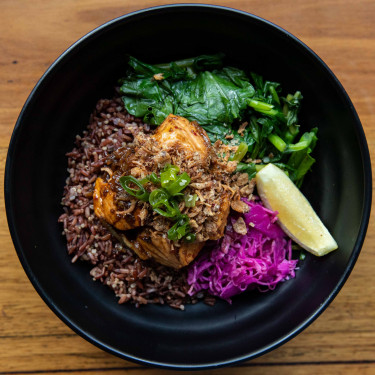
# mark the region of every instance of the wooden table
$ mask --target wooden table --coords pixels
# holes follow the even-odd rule
[[[2,0],[0,11],[0,136],[1,180],[4,175],[4,167],[9,140],[18,115],[28,95],[44,71],[63,51],[84,34],[108,20],[138,9],[161,4],[164,2],[148,0],[43,0]],[[166,371],[145,368],[122,360],[104,352],[90,344],[74,333],[57,318],[42,301],[27,278],[17,258],[8,230],[4,206],[3,192],[1,191],[0,255],[0,374],[45,374],[50,373],[89,374],[162,374]],[[204,372],[208,374],[327,374],[375,374],[375,230],[372,219],[360,257],[347,283],[334,301],[317,321],[290,342],[267,355],[233,368]],[[278,24],[298,37],[313,49],[331,68],[345,87],[357,110],[367,136],[370,150],[375,147],[375,0],[310,0],[306,1],[222,0],[213,3],[248,11]]]

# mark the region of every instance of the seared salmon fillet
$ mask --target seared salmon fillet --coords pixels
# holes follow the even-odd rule
[[[126,230],[133,229],[142,225],[142,218],[141,214],[142,210],[135,201],[129,203],[131,205],[135,204],[135,207],[130,206],[133,210],[119,210],[115,202],[115,192],[111,188],[109,183],[106,183],[102,178],[97,178],[95,185],[95,188],[93,196],[94,207],[94,211],[97,217],[104,220],[119,230]]]
[[[135,137],[134,142],[116,150],[107,170],[109,177],[107,182],[101,178],[96,179],[94,194],[94,210],[96,215],[119,231],[125,231],[138,228],[138,233],[132,235],[133,240],[128,240],[126,233],[121,234],[124,244],[135,252],[142,259],[152,259],[161,264],[177,269],[186,266],[193,261],[207,241],[220,239],[224,234],[233,194],[227,186],[232,170],[227,170],[227,163],[219,160],[204,129],[195,122],[170,114],[151,136],[143,133]],[[119,177],[129,174],[138,180],[154,172],[159,175],[167,164],[177,165],[181,172],[187,172],[192,182],[186,187],[184,194],[196,195],[198,199],[193,207],[185,207],[184,199],[180,199],[180,209],[182,214],[187,215],[190,221],[191,231],[196,234],[196,242],[188,243],[181,240],[175,242],[168,239],[167,232],[174,222],[156,213],[147,202],[141,202],[124,190],[119,183]],[[145,183],[148,192],[161,186]]]
[[[212,148],[211,143],[204,129],[195,122],[191,122],[185,118],[171,114],[170,114],[158,128],[154,134],[154,138],[159,142],[160,146],[164,149],[171,148],[171,147],[184,149],[193,152],[197,152],[201,155],[202,159],[207,158],[210,154]]]
[[[180,247],[174,246],[172,242],[166,237],[165,233],[160,232],[147,228],[137,236],[135,243],[139,245],[143,250],[142,255],[145,253],[159,263],[176,269],[184,267],[194,260],[204,245],[204,242],[186,243],[181,243]],[[136,246],[132,248],[135,250]]]

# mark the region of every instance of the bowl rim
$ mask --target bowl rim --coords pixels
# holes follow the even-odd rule
[[[361,250],[365,237],[370,217],[372,197],[372,172],[370,155],[363,127],[353,104],[343,86],[325,62],[309,47],[303,42],[292,34],[278,25],[263,18],[248,12],[225,6],[196,3],[180,3],[145,8],[122,15],[104,23],[84,35],[71,45],[62,53],[58,56],[41,77],[33,88],[21,110],[17,120],[10,141],[6,161],[4,181],[4,192],[6,213],[9,229],[16,252],[25,272],[36,291],[46,304],[57,316],[61,320],[76,333],[92,344],[105,351],[120,358],[144,365],[167,369],[184,370],[196,370],[211,369],[234,365],[258,357],[275,349],[290,340],[305,329],[320,316],[338,294],[352,271]],[[15,225],[11,201],[11,188],[13,156],[15,152],[17,138],[23,119],[28,107],[35,99],[35,95],[43,85],[46,77],[74,51],[82,43],[88,43],[92,37],[109,27],[133,17],[148,13],[158,12],[173,8],[177,9],[186,8],[195,8],[232,13],[247,17],[264,24],[285,35],[316,60],[331,78],[351,111],[354,119],[363,163],[364,187],[364,200],[362,210],[362,216],[357,239],[345,270],[338,282],[329,295],[316,311],[289,333],[275,341],[249,354],[227,360],[196,365],[192,364],[177,364],[160,362],[137,357],[126,353],[107,344],[82,330],[73,320],[66,317],[55,304],[49,295],[43,289],[24,256]]]

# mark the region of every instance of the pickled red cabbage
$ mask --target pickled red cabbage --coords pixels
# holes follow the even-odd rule
[[[260,201],[255,202],[242,199],[250,208],[249,213],[241,214],[247,226],[247,234],[243,235],[235,232],[232,225],[241,216],[237,213],[230,216],[225,231],[224,237],[214,243],[213,247],[204,252],[189,266],[187,282],[190,286],[189,295],[194,295],[202,290],[206,290],[212,295],[217,296],[231,303],[231,297],[244,291],[257,288],[261,291],[273,290],[279,283],[294,277],[297,261],[292,258],[292,249],[291,241],[277,224],[277,213],[265,208]]]

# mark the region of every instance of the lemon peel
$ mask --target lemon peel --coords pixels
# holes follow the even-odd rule
[[[317,256],[323,256],[339,247],[306,198],[283,171],[271,163],[259,171],[256,176],[257,190],[260,197],[264,205],[268,208],[274,211],[278,211],[279,224],[287,235],[294,241],[306,250]]]

